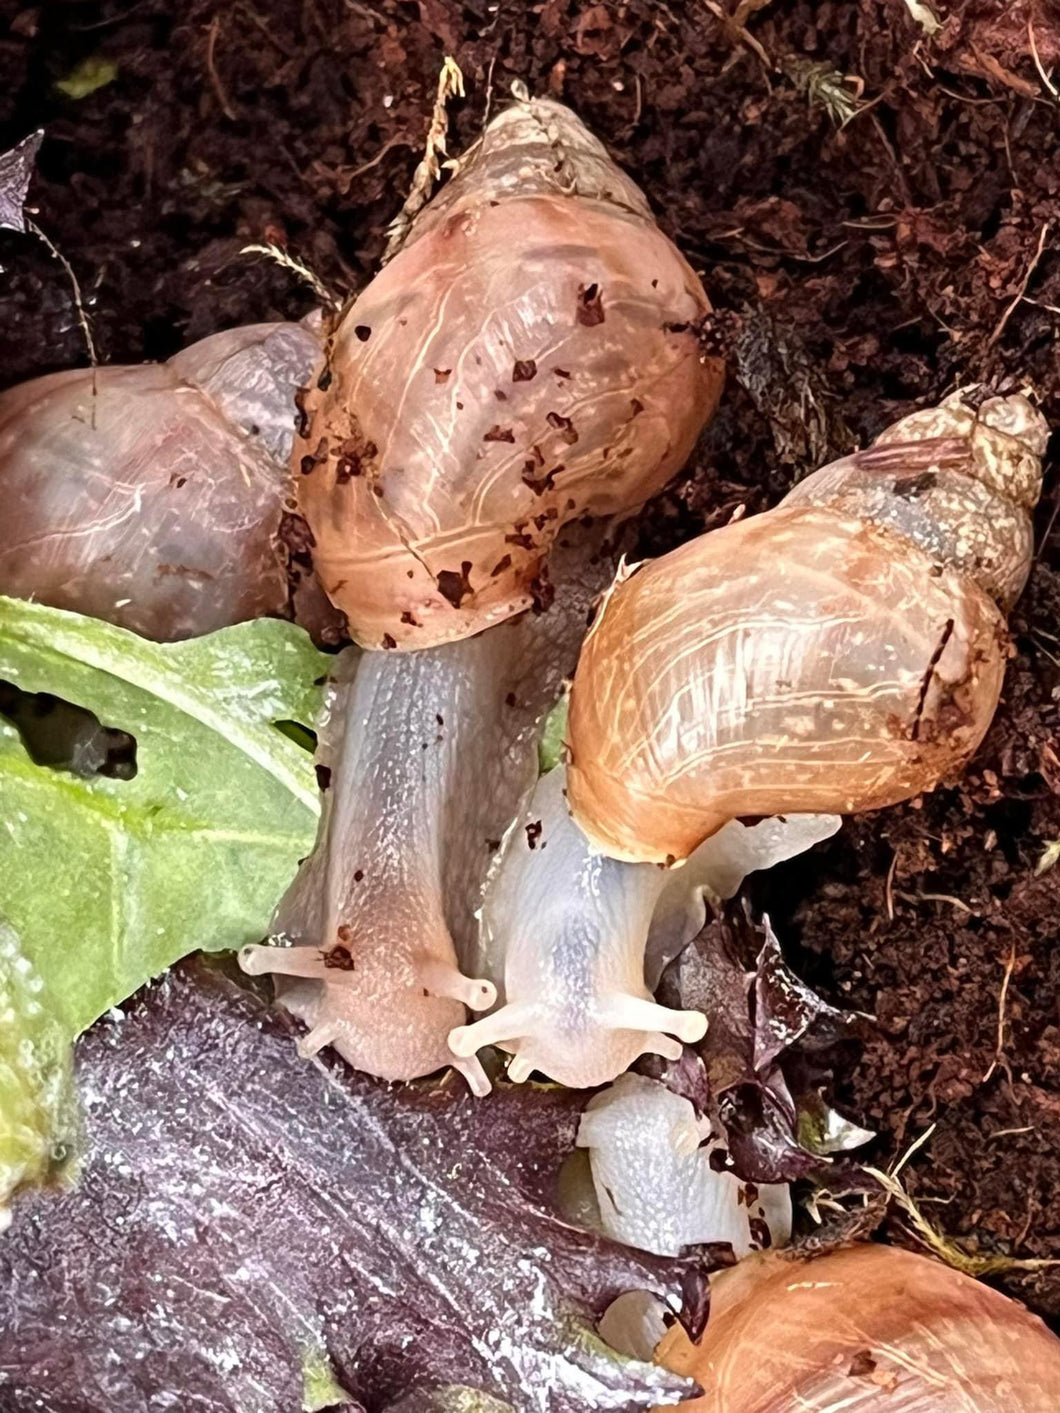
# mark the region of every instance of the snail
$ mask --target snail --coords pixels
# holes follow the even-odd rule
[[[704,1016],[657,1005],[648,989],[660,973],[653,954],[675,955],[703,920],[687,909],[702,893],[731,897],[744,873],[798,853],[836,830],[839,814],[884,805],[926,788],[963,762],[979,742],[996,707],[1006,655],[1004,613],[1021,591],[1032,553],[1029,513],[1040,489],[1046,423],[1022,396],[987,399],[977,409],[959,395],[893,426],[872,447],[807,477],[776,510],[705,535],[639,572],[611,593],[582,650],[571,696],[567,774],[543,778],[507,844],[484,907],[478,968],[495,983],[504,1005],[449,1037],[457,1056],[494,1043],[514,1052],[508,1077],[520,1081],[536,1070],[573,1087],[605,1083],[646,1051],[671,1056],[703,1034]],[[767,816],[752,829],[738,822],[746,816]],[[681,870],[658,868],[687,858]]]
[[[25,383],[0,395],[0,517],[6,529],[0,551],[0,592],[95,616],[161,641],[186,638],[261,615],[283,613],[288,607],[288,579],[275,545],[287,492],[287,463],[294,434],[295,390],[307,379],[319,354],[319,337],[305,324],[260,324],[220,333],[196,343],[163,364],[62,371]]]
[[[575,664],[593,595],[605,586],[610,566],[599,550],[604,525],[639,506],[680,465],[718,398],[721,365],[703,357],[693,324],[710,308],[697,278],[652,220],[643,196],[569,110],[550,102],[521,102],[496,118],[450,184],[416,217],[404,247],[359,297],[327,341],[325,363],[302,403],[302,428],[292,456],[299,503],[314,537],[314,567],[365,653],[347,657],[321,735],[321,761],[331,780],[318,843],[275,921],[275,945],[243,949],[244,970],[279,975],[279,1000],[310,1026],[304,1053],[330,1045],[356,1066],[388,1079],[409,1079],[455,1063],[478,1094],[490,1087],[475,1050],[449,1047],[469,1008],[488,1009],[498,982],[478,965],[474,923],[494,850],[534,781],[539,724]]]
[[[807,477],[775,508],[696,539],[642,569],[615,589],[585,643],[574,681],[569,719],[569,797],[574,817],[593,846],[617,860],[667,862],[684,859],[728,821],[739,816],[872,810],[914,796],[962,768],[986,732],[999,699],[1008,647],[1006,616],[1029,574],[1032,548],[1031,513],[1040,492],[1047,424],[1026,398],[963,391],[890,427],[874,444]]]
[[[587,1151],[591,1191],[578,1192],[583,1205],[582,1222],[626,1244],[663,1255],[678,1255],[683,1248],[703,1243],[729,1243],[737,1260],[762,1246],[784,1246],[791,1238],[792,1208],[789,1185],[746,1183],[725,1167],[724,1143],[712,1131],[709,1119],[698,1117],[690,1100],[669,1090],[663,1083],[639,1074],[626,1073],[590,1099],[581,1117],[576,1141],[579,1149]],[[567,1178],[569,1193],[584,1169]],[[564,1209],[575,1219],[569,1198]]]
[[[329,1045],[357,1068],[390,1080],[412,1079],[455,1064],[476,1094],[488,1093],[490,1083],[474,1052],[456,1057],[447,1046],[447,1035],[465,1019],[465,1009],[486,1010],[497,997],[493,981],[477,973],[471,948],[485,880],[502,834],[535,779],[540,721],[575,664],[591,602],[610,576],[611,559],[599,551],[600,531],[568,526],[552,556],[558,596],[547,614],[526,614],[467,639],[407,654],[346,649],[337,660],[318,734],[317,770],[327,784],[318,841],[277,912],[271,945],[245,947],[238,958],[245,972],[277,976],[279,1001],[311,1028],[299,1045],[306,1057]]]
[[[711,1279],[711,1310],[705,1334],[696,1346],[674,1325],[654,1354],[660,1364],[696,1379],[704,1393],[684,1406],[692,1413],[831,1413],[1017,1413],[1052,1413],[1060,1404],[1060,1341],[1020,1304],[940,1262],[893,1247],[866,1243],[807,1260],[769,1254],[752,1256]],[[648,1298],[643,1302],[641,1330],[650,1340],[661,1322],[652,1318]],[[640,1348],[634,1323],[626,1322],[627,1344]]]
[[[684,868],[671,872],[649,864],[630,864],[595,853],[566,808],[566,771],[560,766],[543,776],[509,832],[484,902],[476,966],[493,982],[504,1004],[484,1018],[453,1030],[448,1041],[455,1056],[467,1058],[486,1045],[500,1045],[514,1054],[507,1071],[510,1082],[526,1081],[535,1070],[569,1087],[591,1087],[614,1079],[644,1052],[678,1060],[683,1044],[701,1040],[707,1023],[701,1011],[672,1009],[654,1002],[650,991],[664,967],[702,927],[705,899],[731,898],[747,873],[772,866],[836,832],[840,822],[835,816],[794,816],[789,820],[766,820],[750,828],[735,820],[703,845]]]
[[[547,556],[562,524],[585,515],[604,517],[638,508],[683,464],[720,394],[722,364],[702,352],[697,332],[710,307],[698,277],[654,221],[643,195],[569,109],[549,100],[519,101],[495,118],[449,182],[415,219],[401,249],[355,300],[326,341],[325,361],[304,399],[294,462],[299,506],[314,536],[314,565],[331,600],[346,614],[354,640],[368,648],[419,648],[464,638],[548,599]]]

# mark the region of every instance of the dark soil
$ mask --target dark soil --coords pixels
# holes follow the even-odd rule
[[[654,553],[725,519],[740,502],[760,510],[809,469],[961,382],[1033,383],[1053,424],[1060,425],[1060,183],[1056,103],[1045,80],[1060,61],[1060,7],[1051,0],[938,0],[944,26],[929,40],[900,0],[742,0],[752,44],[713,13],[737,2],[528,0],[87,0],[20,7],[5,0],[0,61],[0,143],[6,146],[41,124],[48,130],[32,195],[39,221],[76,270],[104,361],[156,359],[225,325],[304,314],[313,298],[285,269],[239,251],[251,241],[286,245],[343,295],[368,279],[417,163],[443,53],[456,54],[469,91],[455,118],[454,150],[472,139],[515,77],[572,103],[641,182],[676,241],[704,273],[734,370],[722,409],[686,477],[644,516],[643,548]],[[878,1031],[837,1093],[847,1112],[881,1133],[872,1158],[883,1165],[936,1125],[902,1175],[927,1216],[969,1252],[1060,1258],[1060,955],[1055,954],[1060,868],[1035,875],[1047,842],[1060,836],[1060,531],[1049,534],[1060,489],[1051,463],[1039,519],[1039,562],[1014,619],[1015,650],[1002,707],[990,736],[963,780],[912,804],[854,820],[813,861],[777,871],[757,889],[797,967],[829,997],[877,1015]],[[0,382],[84,362],[85,348],[64,273],[35,239],[0,232]],[[1060,1275],[1050,1270],[1001,1278],[1036,1309],[1060,1314]],[[75,101],[54,87],[87,60],[108,60],[117,70],[107,85]],[[864,105],[841,130],[830,110],[845,96]],[[884,1230],[907,1241],[898,1213]]]

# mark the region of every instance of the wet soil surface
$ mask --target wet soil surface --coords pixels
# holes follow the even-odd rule
[[[964,381],[1036,387],[1049,420],[1060,427],[1060,164],[1057,159],[1060,6],[1049,0],[953,0],[933,6],[943,24],[929,37],[903,0],[629,0],[465,0],[114,0],[0,6],[0,142],[6,147],[38,125],[47,129],[32,196],[38,220],[77,274],[103,361],[158,359],[223,326],[305,314],[315,297],[284,268],[240,250],[253,242],[286,246],[343,296],[369,278],[417,162],[444,53],[457,56],[469,93],[455,111],[453,150],[472,140],[515,79],[573,104],[643,185],[666,227],[704,275],[734,372],[720,413],[686,475],[643,516],[642,549],[658,553],[745,507],[763,509],[805,472]],[[1014,652],[1002,707],[989,737],[962,781],[908,805],[852,821],[811,860],[776,871],[757,888],[796,967],[830,998],[876,1015],[877,1027],[835,1095],[848,1114],[880,1133],[871,1159],[884,1166],[935,1125],[901,1176],[926,1217],[966,1252],[1060,1259],[1060,956],[1056,949],[1060,867],[1038,872],[1060,830],[1060,529],[1052,526],[1060,484],[1051,460],[1038,521],[1039,558],[1014,620]],[[65,273],[37,240],[0,231],[0,384],[84,362],[86,349]],[[1060,1316],[1060,1274],[1048,1268],[998,1278],[1041,1312]],[[892,1212],[881,1232],[908,1241],[903,1215]]]

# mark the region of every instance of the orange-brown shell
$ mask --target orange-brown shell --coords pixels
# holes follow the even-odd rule
[[[808,1261],[769,1254],[749,1257],[713,1280],[707,1333],[692,1347],[678,1325],[661,1343],[655,1358],[671,1370],[695,1378],[704,1394],[680,1407],[691,1413],[876,1413],[1053,1413],[1060,1405],[1060,1341],[1020,1304],[940,1263],[898,1248],[863,1244]]]
[[[1024,583],[1031,557],[1030,512],[1041,488],[1041,455],[1049,429],[1024,397],[988,398],[975,407],[960,395],[895,425],[869,450],[843,459],[805,479],[776,509],[701,537],[644,569],[615,590],[583,650],[571,697],[569,799],[576,820],[602,852],[633,861],[682,859],[733,816],[848,812],[880,808],[930,788],[964,764],[986,732],[999,698],[1008,644],[1003,614]]]
[[[1004,620],[992,601],[969,579],[935,565],[925,551],[874,526],[820,508],[782,507],[702,537],[647,567],[616,591],[583,649],[571,699],[569,797],[577,822],[606,853],[633,861],[682,859],[731,817],[795,812],[844,813],[887,805],[929,787],[965,761],[983,736],[998,701],[1006,654]]]
[[[458,175],[419,217],[406,244],[352,305],[332,337],[326,365],[307,395],[293,464],[299,503],[315,539],[314,560],[325,587],[362,646],[416,648],[466,636],[548,597],[544,563],[560,525],[583,514],[608,515],[638,507],[678,470],[718,400],[721,364],[702,355],[694,324],[710,310],[701,284],[685,260],[654,223],[640,193],[569,110],[548,102],[521,103],[496,119]]]

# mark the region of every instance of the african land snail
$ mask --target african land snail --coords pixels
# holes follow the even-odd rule
[[[611,516],[638,508],[682,465],[719,397],[723,366],[702,353],[696,327],[711,308],[698,277],[655,223],[643,195],[569,109],[549,100],[520,101],[495,118],[450,181],[414,221],[404,245],[354,302],[327,341],[325,363],[304,398],[294,464],[299,506],[315,538],[314,565],[331,599],[347,616],[353,638],[367,648],[420,648],[468,636],[548,598],[546,557],[562,524],[584,515]]]
[[[308,324],[278,323],[244,327],[216,334],[183,350],[165,364],[69,370],[33,380],[0,394],[0,592],[95,616],[161,641],[194,637],[256,616],[284,613],[289,603],[288,577],[276,544],[288,488],[287,462],[293,438],[296,393],[319,357],[320,338]]]
[[[1007,652],[1006,613],[1022,590],[1032,560],[1031,512],[1039,496],[1048,425],[1025,397],[957,392],[935,409],[915,413],[890,427],[870,449],[844,458],[803,480],[777,508],[698,538],[646,567],[615,590],[585,643],[573,686],[569,725],[569,801],[578,824],[595,847],[618,860],[681,861],[732,818],[809,811],[847,813],[883,807],[931,788],[964,765],[983,737],[998,703]]]
[[[353,636],[367,648],[419,648],[418,653],[352,652],[341,667],[321,734],[321,762],[331,779],[317,845],[275,920],[277,946],[244,948],[243,969],[278,974],[280,1001],[309,1024],[306,1053],[330,1044],[357,1067],[389,1079],[410,1079],[454,1062],[478,1093],[489,1087],[474,1046],[457,1054],[446,1043],[467,1012],[494,1004],[497,984],[475,956],[475,917],[495,849],[535,779],[538,726],[575,664],[593,596],[611,576],[594,524],[636,508],[671,477],[714,408],[722,375],[717,361],[703,358],[692,323],[710,308],[696,276],[651,220],[644,198],[567,108],[527,101],[498,116],[452,182],[417,216],[405,246],[356,301],[329,342],[325,365],[302,404],[303,436],[293,456],[300,505],[315,538],[314,563],[333,600],[347,612]]]
[[[591,1087],[613,1080],[644,1053],[679,1059],[683,1043],[694,1043],[704,1036],[707,1018],[697,1010],[674,1010],[653,1000],[652,991],[664,967],[697,934],[705,918],[704,902],[733,897],[746,875],[794,856],[837,831],[840,821],[835,815],[794,815],[748,826],[734,819],[698,849],[683,869],[669,871],[652,864],[630,864],[596,852],[571,818],[566,797],[567,771],[560,765],[542,777],[505,838],[498,864],[488,883],[473,966],[493,982],[502,1005],[483,1018],[453,1030],[448,1041],[454,1054],[466,1060],[484,1046],[497,1045],[513,1054],[506,1075],[511,1082],[526,1081],[535,1071],[569,1087]]]
[[[977,406],[957,394],[938,408],[914,414],[889,429],[871,448],[809,476],[774,510],[705,535],[646,568],[613,591],[583,647],[570,702],[568,769],[543,777],[507,842],[484,905],[478,966],[497,985],[501,1008],[452,1034],[449,1044],[462,1057],[489,1043],[513,1052],[508,1077],[520,1081],[536,1070],[571,1086],[590,1086],[611,1080],[644,1052],[673,1057],[703,1034],[706,1019],[696,1011],[673,1011],[652,1000],[650,986],[703,920],[698,898],[731,896],[744,874],[797,853],[838,829],[838,814],[882,806],[928,788],[968,759],[990,722],[1000,691],[1007,646],[1004,613],[1021,591],[1032,556],[1030,514],[1039,492],[1047,426],[1024,397],[989,398]],[[767,817],[751,828],[739,822],[746,815]],[[688,859],[675,871],[658,865]]]

